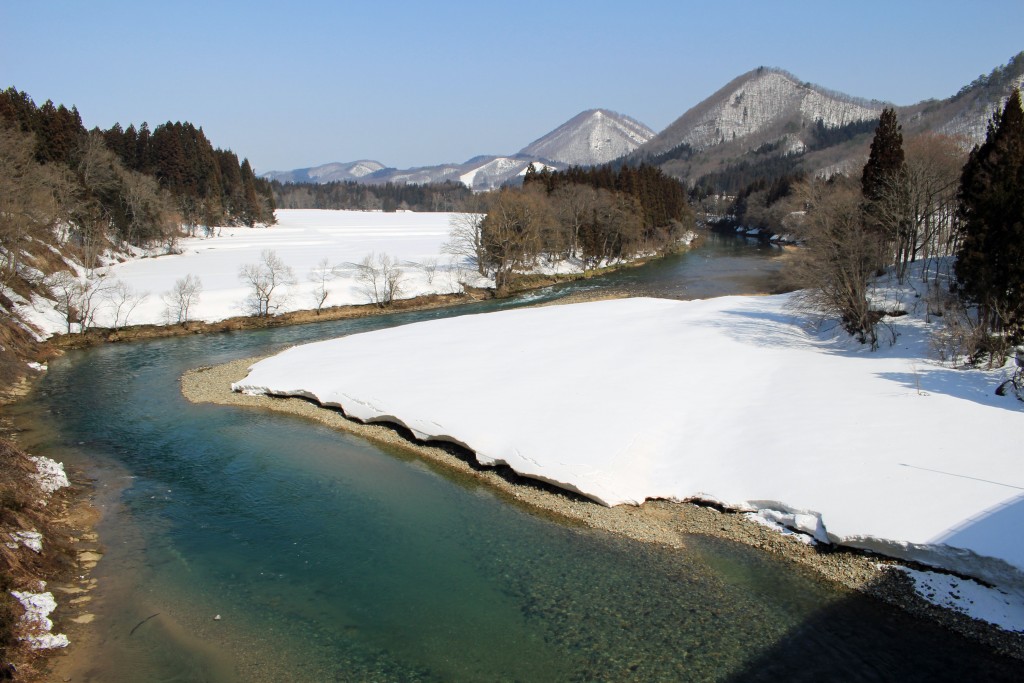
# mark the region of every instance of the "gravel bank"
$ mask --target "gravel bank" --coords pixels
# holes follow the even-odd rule
[[[578,495],[516,475],[508,468],[484,468],[476,464],[471,453],[452,445],[418,442],[402,428],[379,424],[363,424],[346,418],[342,413],[302,399],[244,395],[232,392],[229,385],[244,378],[250,365],[261,359],[252,357],[213,367],[201,367],[187,373],[181,379],[183,395],[190,401],[249,407],[301,416],[373,441],[403,448],[423,458],[485,481],[511,501],[557,518],[622,535],[641,542],[657,543],[672,548],[683,548],[687,534],[705,534],[740,542],[808,567],[841,586],[878,598],[920,617],[931,619],[961,634],[980,641],[1001,653],[1024,660],[1024,636],[1014,634],[929,603],[916,594],[909,579],[901,572],[884,570],[882,566],[897,564],[891,560],[855,550],[809,546],[794,537],[779,533],[741,515],[698,504],[651,500],[641,506],[604,507]]]

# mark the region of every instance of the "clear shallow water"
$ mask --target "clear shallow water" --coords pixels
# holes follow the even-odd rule
[[[54,363],[32,399],[20,407],[35,450],[72,464],[96,479],[106,516],[99,527],[107,553],[97,569],[95,643],[74,681],[390,681],[793,680],[927,680],[962,678],[1012,679],[1019,668],[936,629],[825,585],[803,572],[745,547],[710,538],[691,537],[684,552],[670,552],[546,520],[509,503],[478,483],[301,419],[225,407],[188,404],[180,395],[177,378],[190,368],[268,352],[286,345],[421,319],[494,308],[490,305],[272,330],[115,345],[72,354]],[[611,276],[602,286],[648,288],[681,296],[719,280],[718,294],[749,290],[752,268],[768,283],[777,266],[767,252],[733,253],[735,243],[722,241],[722,271],[700,251],[654,266],[650,279],[633,270],[628,285]],[[734,258],[747,260],[747,269],[735,270]]]

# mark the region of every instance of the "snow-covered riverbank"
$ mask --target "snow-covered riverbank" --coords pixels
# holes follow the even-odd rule
[[[948,369],[928,359],[925,324],[909,316],[894,321],[897,343],[873,353],[844,339],[807,330],[805,318],[788,310],[789,297],[735,297],[689,302],[635,299],[506,312],[425,323],[299,347],[257,364],[236,389],[312,397],[360,419],[401,422],[421,437],[447,439],[467,445],[483,463],[506,463],[518,472],[577,491],[606,504],[637,503],[649,498],[713,500],[734,508],[757,510],[825,540],[923,562],[980,578],[1015,593],[1024,592],[1023,496],[1024,463],[1016,456],[1024,415],[1020,402],[991,394],[998,374]]]

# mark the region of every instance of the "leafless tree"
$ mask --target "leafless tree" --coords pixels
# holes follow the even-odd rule
[[[423,271],[428,285],[432,286],[438,267],[438,259],[435,257],[431,257],[416,265]]]
[[[387,307],[396,299],[401,297],[404,287],[404,273],[398,265],[398,261],[385,253],[377,255],[371,252],[363,258],[359,264],[355,264],[356,270],[355,280],[360,284],[362,292],[366,295],[370,302],[380,307]]]
[[[515,190],[506,188],[494,195],[488,212],[481,226],[483,243],[488,266],[494,271],[495,285],[499,293],[507,292],[513,274],[533,266],[541,251],[541,228],[554,220],[544,190]]]
[[[552,193],[552,197],[555,212],[568,237],[568,256],[574,258],[579,255],[580,243],[580,232],[585,224],[591,217],[597,198],[597,190],[589,185],[571,183],[560,187]]]
[[[884,258],[885,246],[877,232],[866,225],[861,209],[861,196],[858,186],[844,177],[827,182],[816,180],[803,184],[798,190],[807,210],[797,232],[804,245],[789,263],[787,273],[792,284],[800,289],[794,298],[799,307],[839,318],[844,328],[863,342],[876,349],[878,342],[877,323],[880,315],[871,308],[870,289],[873,278]]]
[[[871,217],[882,230],[888,242],[889,260],[895,267],[897,278],[903,283],[910,263],[923,257],[946,255],[953,252],[955,234],[955,200],[965,154],[955,139],[935,134],[922,134],[909,140],[905,146],[905,162],[900,170],[880,178],[879,197],[871,203]]]
[[[124,325],[128,325],[130,316],[138,306],[148,298],[148,292],[138,293],[129,285],[123,281],[117,280],[107,292],[106,296],[113,310],[114,316],[113,326],[115,330]]]
[[[312,293],[312,298],[317,315],[319,316],[322,308],[329,294],[327,285],[334,277],[334,270],[329,264],[328,260],[325,256],[310,272],[308,279],[314,286]]]
[[[22,133],[19,129],[0,124],[0,284],[9,284],[13,277],[21,273],[21,259],[28,242],[35,238],[43,238],[56,224],[60,216],[59,206],[55,197],[57,180],[49,167],[38,165],[34,158],[35,143],[32,134]]]
[[[442,248],[445,253],[461,258],[472,263],[481,275],[486,275],[486,251],[483,240],[482,225],[485,217],[485,213],[461,213],[452,215],[449,221],[449,238]]]
[[[200,278],[189,273],[185,278],[177,280],[171,291],[166,293],[163,298],[165,305],[165,317],[169,323],[174,322],[185,325],[189,322],[192,309],[198,304],[202,289],[202,284]]]
[[[56,302],[56,309],[63,315],[66,325],[66,331],[70,334],[77,327],[77,331],[84,332],[93,327],[97,313],[114,285],[112,281],[94,273],[83,279],[64,269],[52,274],[46,278],[44,282]]]
[[[250,313],[259,317],[267,317],[276,311],[287,299],[285,288],[295,283],[294,273],[273,250],[262,250],[259,263],[243,265],[238,276],[249,288],[249,295],[246,301]]]

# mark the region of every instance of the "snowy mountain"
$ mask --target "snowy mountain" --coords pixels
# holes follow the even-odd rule
[[[758,145],[771,140],[786,138],[791,141],[791,146],[798,149],[806,130],[820,122],[826,128],[836,128],[865,120],[878,119],[884,103],[860,100],[799,81],[793,75],[781,70],[761,67],[735,79],[711,96],[685,113],[646,145],[643,151],[655,155],[665,153],[684,144],[698,151],[730,142],[752,138]]]
[[[654,137],[655,132],[643,124],[629,117],[603,109],[595,109],[582,112],[557,128],[521,150],[520,155],[545,159],[570,165],[597,165],[607,163],[631,152]]]
[[[943,134],[963,137],[967,147],[983,142],[989,121],[994,111],[1001,109],[1014,88],[1024,88],[1024,53],[1020,53],[1010,60],[1008,64],[996,68],[989,74],[980,77],[970,84],[966,85],[955,95],[945,100],[930,100],[898,110],[905,129],[911,132],[931,131]]]
[[[683,115],[631,155],[630,160],[654,163],[667,173],[693,184],[700,182],[730,192],[758,177],[767,178],[797,171],[813,174],[858,173],[864,163],[881,109],[892,104],[853,97],[802,81],[786,71],[762,67],[741,75]],[[1024,86],[1024,52],[984,76],[980,77],[951,97],[895,108],[906,137],[926,132],[959,136],[966,148],[982,142],[991,114],[1003,105],[1014,87]]]
[[[351,181],[367,183],[407,183],[414,184],[441,183],[447,181],[460,182],[475,190],[483,191],[496,188],[521,178],[532,163],[538,171],[545,167],[553,170],[562,169],[570,165],[590,165],[606,163],[629,153],[654,136],[651,129],[629,117],[606,110],[594,109],[583,112],[513,155],[480,155],[461,163],[452,163],[406,169],[387,168],[379,162],[366,160],[346,163],[333,163],[315,167],[264,173],[262,177],[286,183],[326,183],[338,181]]]
[[[287,171],[272,171],[262,174],[262,177],[272,180],[277,180],[283,183],[325,183],[339,181],[357,181],[385,168],[380,162],[369,160],[361,160],[347,163],[330,163],[318,166]]]

